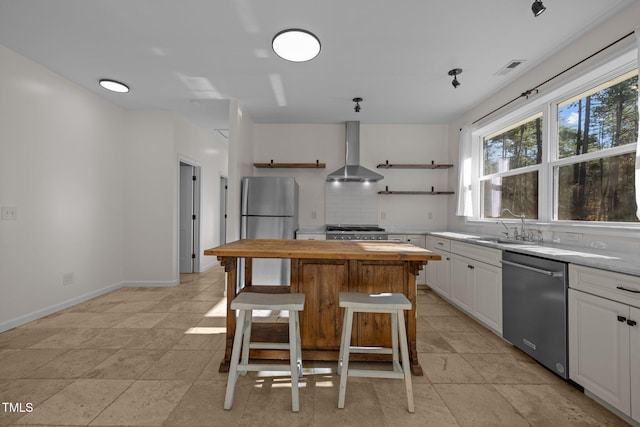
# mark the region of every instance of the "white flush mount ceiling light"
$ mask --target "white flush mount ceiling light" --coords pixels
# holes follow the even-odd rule
[[[320,41],[315,35],[308,31],[301,29],[286,29],[276,34],[272,41],[272,46],[275,53],[280,57],[286,60],[294,62],[303,62],[308,61],[314,58],[319,54],[321,47]]]
[[[114,80],[108,79],[99,79],[99,85],[104,88],[110,91],[120,93],[126,93],[130,91],[129,87],[125,84]]]

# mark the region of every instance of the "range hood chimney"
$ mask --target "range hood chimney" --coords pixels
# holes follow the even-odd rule
[[[360,121],[346,121],[345,161],[345,166],[328,175],[326,181],[355,182],[360,182],[379,181],[385,177],[375,172],[361,166],[359,157],[360,143],[359,137],[360,131]]]

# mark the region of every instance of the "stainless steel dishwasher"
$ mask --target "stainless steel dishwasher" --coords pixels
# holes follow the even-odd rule
[[[567,298],[568,290],[567,263],[507,251],[503,251],[502,264],[503,308],[503,337],[515,346],[564,379],[568,379]]]

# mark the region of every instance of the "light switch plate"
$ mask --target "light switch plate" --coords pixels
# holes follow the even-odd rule
[[[5,206],[1,207],[1,220],[17,220],[17,207],[10,207]]]

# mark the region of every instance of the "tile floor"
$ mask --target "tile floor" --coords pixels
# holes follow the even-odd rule
[[[349,378],[345,409],[337,410],[338,381],[333,364],[307,362],[300,392],[301,412],[292,414],[289,383],[286,377],[262,376],[252,373],[239,379],[232,411],[223,410],[226,376],[217,372],[223,353],[225,324],[224,273],[219,267],[205,273],[182,276],[180,285],[172,288],[129,288],[121,289],[0,334],[0,402],[0,425],[93,426],[387,426],[617,426],[625,423],[426,289],[418,290],[418,353],[425,376],[412,378],[417,412],[407,413],[403,382],[398,380]]]

